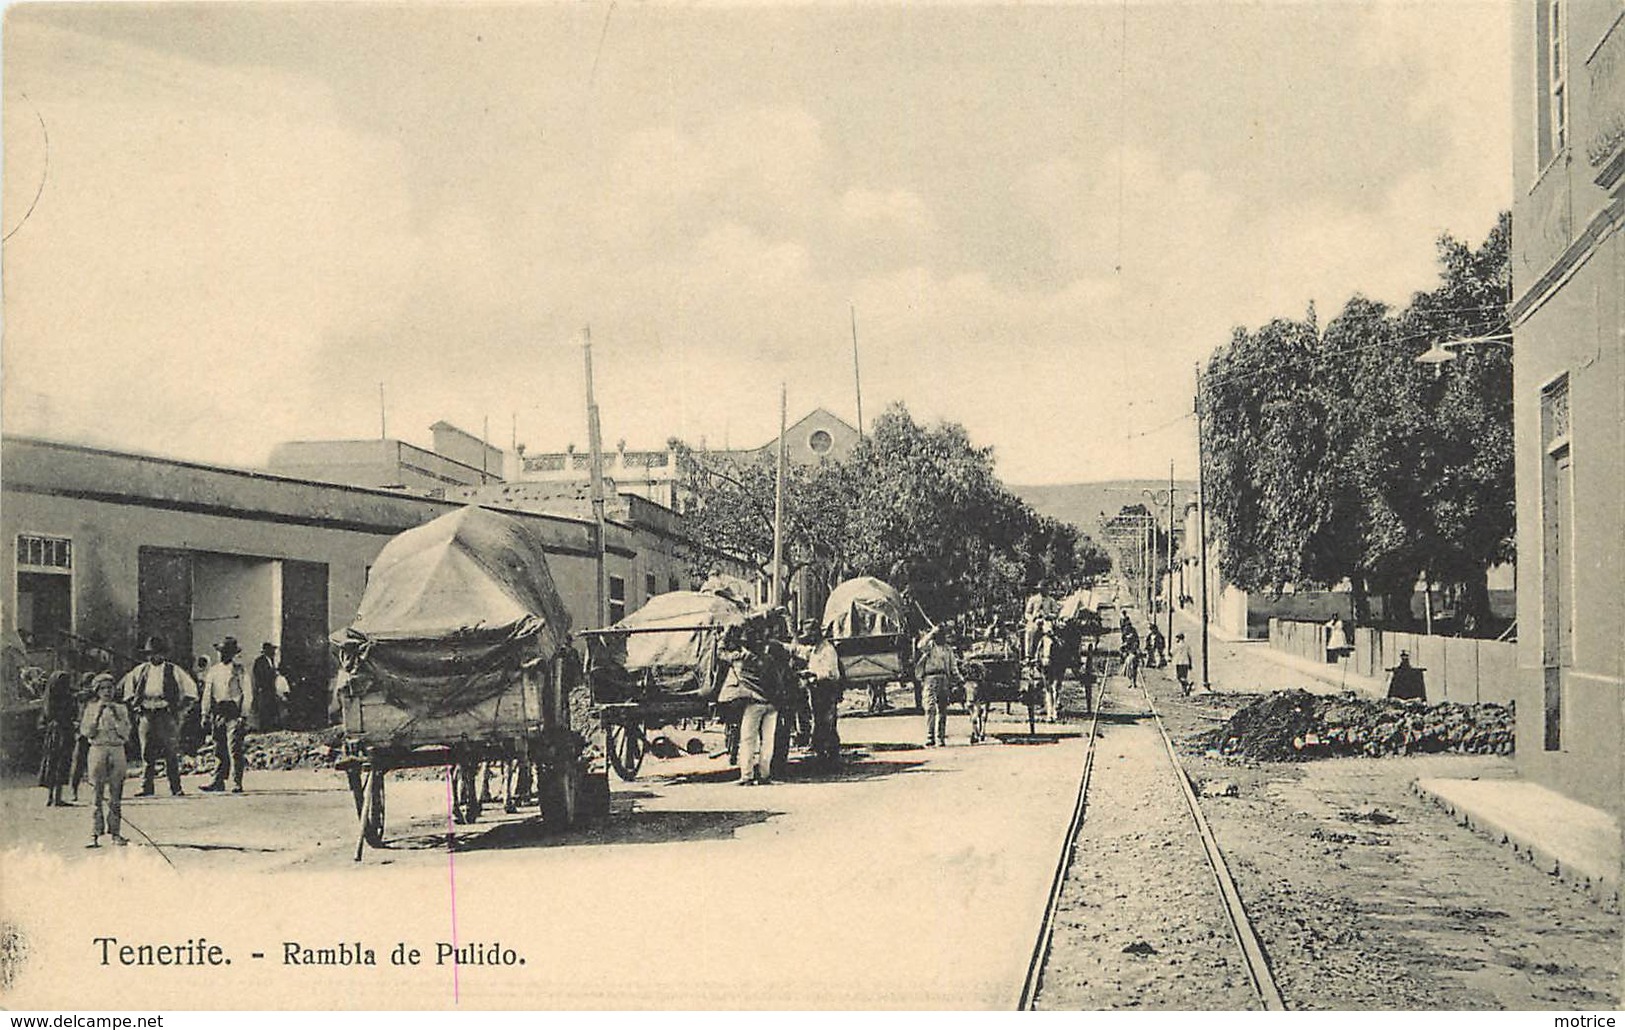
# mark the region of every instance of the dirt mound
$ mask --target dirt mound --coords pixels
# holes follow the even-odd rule
[[[300,768],[320,769],[331,767],[340,755],[343,741],[343,727],[331,727],[307,732],[284,730],[248,734],[245,743],[246,767],[251,770],[286,770]],[[212,741],[206,741],[198,751],[195,760],[190,763],[183,759],[183,769],[188,772],[208,770],[214,768],[214,750]]]
[[[1384,756],[1436,752],[1512,754],[1514,746],[1514,713],[1511,705],[1442,703],[1434,704],[1362,697],[1349,693],[1330,698],[1296,690],[1269,694],[1237,711],[1224,726],[1207,735],[1203,744],[1227,755],[1238,755],[1262,761],[1295,761],[1338,756]]]

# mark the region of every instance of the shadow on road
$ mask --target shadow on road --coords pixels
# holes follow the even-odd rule
[[[240,845],[186,842],[154,841],[153,845],[161,850],[168,849],[210,852],[227,852],[267,854],[277,853],[288,849],[272,847],[259,847]]]
[[[888,760],[866,760],[860,755],[849,756],[842,765],[829,769],[807,769],[795,778],[799,780],[822,782],[844,782],[868,780],[894,775],[918,772],[925,763],[921,760],[910,761]]]
[[[516,849],[664,843],[732,839],[740,828],[759,824],[784,813],[762,809],[731,811],[668,811],[634,809],[630,811],[616,811],[607,819],[563,833],[553,833],[536,817],[494,825],[488,830],[456,834],[454,848],[457,853]],[[392,842],[391,847],[410,851],[445,847],[446,835],[442,833],[411,837]]]

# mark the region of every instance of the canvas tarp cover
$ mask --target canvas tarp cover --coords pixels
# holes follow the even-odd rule
[[[708,701],[717,692],[716,651],[723,630],[745,624],[747,609],[727,597],[710,592],[676,591],[658,595],[595,640],[595,676],[623,679],[622,689],[631,692],[633,684],[645,683],[664,695],[685,695]],[[670,631],[615,634],[614,629],[646,630],[671,626]]]
[[[385,692],[389,702],[420,718],[464,711],[494,696],[516,680],[525,663],[553,655],[569,633],[569,618],[549,573],[544,542],[534,528],[516,517],[471,505],[394,537],[381,551],[372,569],[354,622],[331,637],[344,669],[354,674],[350,689]]]
[[[906,613],[901,595],[887,583],[873,577],[860,577],[843,582],[832,591],[825,606],[822,622],[825,634],[835,639],[883,635],[896,635],[906,632]]]
[[[1086,590],[1080,590],[1063,599],[1059,607],[1058,618],[1065,620],[1075,619],[1082,611],[1092,612],[1098,607],[1093,592]]]

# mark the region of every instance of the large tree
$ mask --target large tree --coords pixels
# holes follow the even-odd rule
[[[1222,530],[1227,575],[1246,589],[1279,589],[1287,583],[1330,585],[1349,579],[1363,617],[1367,590],[1385,597],[1387,617],[1402,624],[1410,619],[1409,597],[1419,576],[1460,589],[1462,624],[1471,629],[1488,617],[1487,569],[1512,558],[1513,542],[1510,349],[1496,343],[1464,344],[1447,372],[1434,374],[1414,360],[1435,341],[1454,341],[1503,332],[1510,282],[1507,259],[1511,220],[1505,215],[1478,249],[1446,236],[1439,241],[1441,279],[1435,290],[1416,294],[1402,313],[1357,296],[1321,331],[1312,312],[1302,321],[1276,319],[1255,331],[1236,329],[1229,346],[1209,361],[1202,389],[1205,459],[1211,509]]]
[[[963,426],[947,422],[923,426],[900,404],[891,405],[874,423],[871,431],[847,461],[788,467],[785,494],[785,557],[790,572],[809,568],[827,586],[852,575],[873,574],[904,590],[935,621],[971,610],[1001,609],[1017,602],[1023,591],[1037,586],[1056,593],[1073,589],[1109,565],[1101,549],[1071,525],[1036,513],[997,479],[992,448],[974,446]],[[775,468],[769,455],[745,460],[679,448],[684,490],[692,499],[685,520],[691,539],[703,547],[748,557],[765,572],[771,567]]]

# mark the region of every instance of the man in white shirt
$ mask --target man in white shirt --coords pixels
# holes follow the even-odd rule
[[[172,795],[181,796],[184,792],[181,785],[179,759],[179,727],[198,697],[198,687],[186,670],[167,660],[167,643],[160,635],[146,638],[140,651],[145,661],[126,674],[119,684],[119,694],[130,707],[137,720],[137,736],[145,766],[143,787],[137,796],[154,795],[157,765],[159,758],[165,759],[167,777]]]
[[[1029,665],[1037,659],[1037,648],[1042,627],[1042,622],[1047,610],[1047,600],[1042,591],[1037,591],[1027,599],[1024,609],[1024,632],[1022,640],[1022,657]]]
[[[203,725],[212,735],[216,762],[212,782],[201,789],[207,792],[223,791],[229,767],[233,793],[243,793],[246,717],[252,705],[252,694],[249,677],[240,660],[241,648],[234,637],[228,636],[216,646],[221,658],[210,669],[203,686],[201,708]]]

